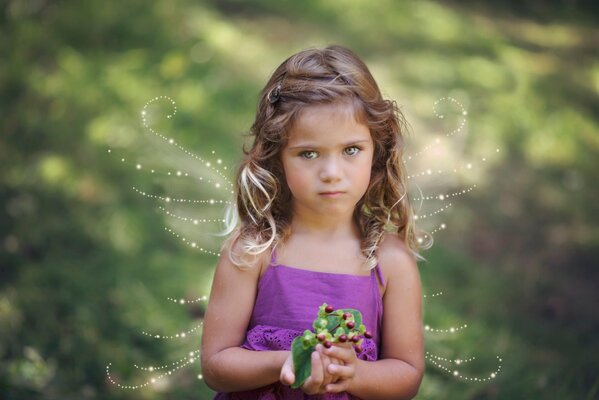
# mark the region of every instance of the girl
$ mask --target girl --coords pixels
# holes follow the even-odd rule
[[[376,83],[365,64],[352,51],[340,46],[331,46],[324,49],[308,49],[291,56],[278,67],[262,91],[255,121],[250,131],[254,141],[238,171],[236,179],[236,204],[228,219],[232,233],[223,246],[216,269],[204,323],[201,360],[205,382],[218,393],[215,399],[410,399],[417,394],[424,370],[420,277],[416,263],[419,246],[409,199],[406,195],[406,176],[402,160],[404,120],[394,101],[384,100]],[[311,328],[319,306],[325,302],[337,308],[353,308],[362,312],[365,326],[374,333],[372,339],[365,339],[360,354],[347,343],[326,349],[319,344],[311,359],[312,373],[300,389],[290,389],[295,379],[290,347],[294,338]]]

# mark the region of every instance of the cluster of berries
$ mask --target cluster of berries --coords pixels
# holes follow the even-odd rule
[[[302,335],[295,338],[291,347],[296,378],[291,387],[296,388],[300,387],[311,374],[311,366],[310,357],[315,348],[318,343],[322,343],[323,347],[330,348],[335,342],[353,344],[355,351],[359,353],[363,351],[361,345],[364,338],[371,339],[373,336],[362,323],[362,315],[358,310],[350,309],[343,309],[335,310],[333,307],[325,303],[319,307],[318,315],[313,324],[314,332],[306,329]]]
[[[325,303],[319,309],[319,314],[313,325],[316,333],[306,330],[303,335],[302,339],[305,346],[315,346],[319,341],[325,348],[330,348],[334,342],[344,343],[349,342],[353,344],[357,353],[363,352],[361,345],[364,338],[372,339],[372,335],[361,322],[362,318],[360,313],[355,310],[335,310],[334,307]]]

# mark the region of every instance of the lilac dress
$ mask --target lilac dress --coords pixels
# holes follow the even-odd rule
[[[362,345],[363,351],[357,355],[361,360],[374,361],[379,357],[380,340],[383,306],[377,279],[384,285],[384,279],[378,264],[367,276],[311,271],[278,264],[273,250],[270,266],[259,280],[255,303],[243,348],[256,351],[265,351],[290,350],[293,339],[302,334],[307,329],[312,330],[312,324],[317,315],[318,307],[326,302],[336,308],[351,308],[359,310],[363,316],[363,322],[373,335],[373,339],[364,339]],[[294,389],[277,382],[258,389],[248,391],[216,394],[214,400],[242,400],[251,399],[274,400],[318,400],[332,399],[349,400],[358,398],[347,393],[329,393],[321,395],[307,395],[300,389]]]

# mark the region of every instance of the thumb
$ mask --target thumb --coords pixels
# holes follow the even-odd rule
[[[294,374],[290,371],[283,371],[281,374],[281,382],[286,385],[290,385],[294,383],[295,379],[295,378]]]
[[[283,384],[288,385],[289,385],[293,384],[295,380],[295,376],[291,367],[290,363],[288,361],[283,365],[280,376],[280,380]]]

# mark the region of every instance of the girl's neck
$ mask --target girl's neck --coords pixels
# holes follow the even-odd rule
[[[295,218],[293,218],[291,224],[291,234],[294,235],[309,236],[317,240],[325,239],[329,241],[334,240],[355,239],[360,237],[359,230],[353,218],[341,220],[336,219],[335,221],[319,220],[310,220]]]

